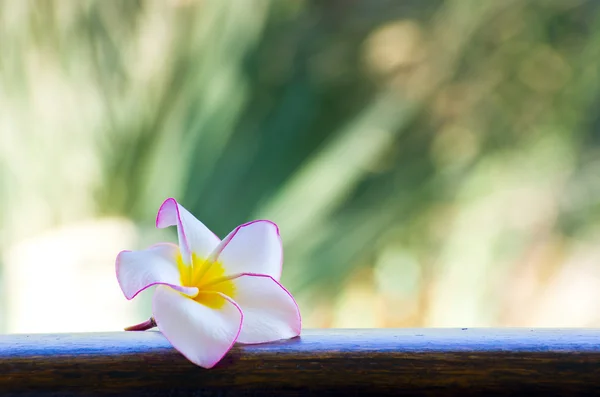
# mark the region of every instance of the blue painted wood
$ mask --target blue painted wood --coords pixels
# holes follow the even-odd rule
[[[0,335],[0,396],[101,395],[151,396],[244,395],[335,395],[339,394],[392,395],[475,395],[538,393],[546,395],[570,395],[600,393],[600,329],[378,329],[374,330],[305,330],[300,338],[260,345],[236,346],[215,369],[207,370],[194,366],[177,353],[159,332],[121,332],[117,333]]]

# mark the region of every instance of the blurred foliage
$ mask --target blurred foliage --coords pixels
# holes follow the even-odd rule
[[[522,320],[511,311],[524,303],[506,296],[506,287],[530,272],[542,284],[568,260],[570,247],[597,236],[600,223],[600,167],[599,140],[600,3],[593,0],[481,0],[205,1],[7,1],[0,2],[0,157],[3,248],[40,230],[89,216],[122,215],[133,219],[148,230],[163,198],[174,196],[221,237],[242,221],[269,217],[281,226],[285,247],[284,283],[304,301],[304,313],[317,325],[339,324],[331,307],[341,292],[364,284],[384,300],[382,325],[512,324]],[[531,252],[548,248],[553,254],[529,263]],[[536,280],[527,292],[522,300],[539,293]],[[319,320],[317,310],[329,313]]]

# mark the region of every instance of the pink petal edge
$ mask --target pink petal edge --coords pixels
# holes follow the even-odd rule
[[[233,280],[240,277],[245,276],[255,277],[270,278],[284,291],[287,293],[292,300],[297,310],[296,310],[298,322],[298,329],[294,330],[296,334],[294,337],[298,337],[301,333],[302,327],[302,319],[299,307],[295,299],[291,293],[278,281],[271,276],[263,274],[251,273],[240,273],[235,275],[228,278],[229,280]],[[246,344],[252,344],[250,343],[243,343]]]
[[[218,260],[221,253],[230,242],[241,229],[256,223],[263,222],[269,223],[275,227],[276,232],[279,242],[281,250],[281,258],[279,268],[278,278],[281,278],[284,259],[283,246],[279,228],[275,222],[268,220],[254,220],[238,226],[224,239],[221,242],[215,251],[211,255],[210,259],[214,261]],[[250,275],[259,275],[255,273],[241,273],[235,275],[229,278],[238,277],[243,274]],[[276,279],[275,281],[279,283]]]

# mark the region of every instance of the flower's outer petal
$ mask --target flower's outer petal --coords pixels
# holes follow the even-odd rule
[[[182,257],[185,264],[190,264],[192,252],[200,257],[205,258],[218,246],[220,239],[206,227],[203,223],[198,220],[172,197],[163,202],[157,214],[156,225],[157,228],[163,228],[171,226],[177,226],[177,230]]]
[[[280,280],[283,260],[283,253],[281,239],[277,225],[271,221],[257,220],[237,227],[223,240],[211,255],[211,259],[218,260],[223,266],[225,270],[225,275],[230,276],[242,273],[251,273],[268,275],[276,280]]]
[[[210,368],[217,364],[230,349],[236,341],[241,329],[243,318],[242,312],[235,302],[221,294],[215,293],[224,301],[222,307],[218,309],[214,309],[199,303],[166,286],[158,286],[153,297],[153,314],[159,329],[172,345],[188,359],[195,364],[205,368]]]
[[[132,299],[140,292],[153,285],[160,284],[166,284],[178,290],[187,295],[194,296],[198,293],[198,289],[194,287],[185,287],[181,286],[181,281],[176,262],[176,257],[178,253],[178,246],[168,243],[160,243],[140,251],[123,251],[119,253],[116,259],[116,274],[118,282],[125,296],[128,300]]]
[[[299,308],[291,294],[278,282],[270,276],[250,274],[243,274],[231,280],[235,285],[235,301],[244,313],[244,320],[241,333],[238,338],[239,343],[262,343],[276,340],[292,338],[299,335],[301,331],[301,318]]]

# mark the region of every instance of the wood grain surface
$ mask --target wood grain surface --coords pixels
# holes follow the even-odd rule
[[[195,366],[182,357],[157,331],[118,333],[7,335],[0,336],[0,396],[153,396],[350,395],[429,395],[433,396],[504,395],[600,395],[600,329],[378,329],[374,330],[305,330],[300,338],[261,345],[236,346],[214,369],[206,370]]]

